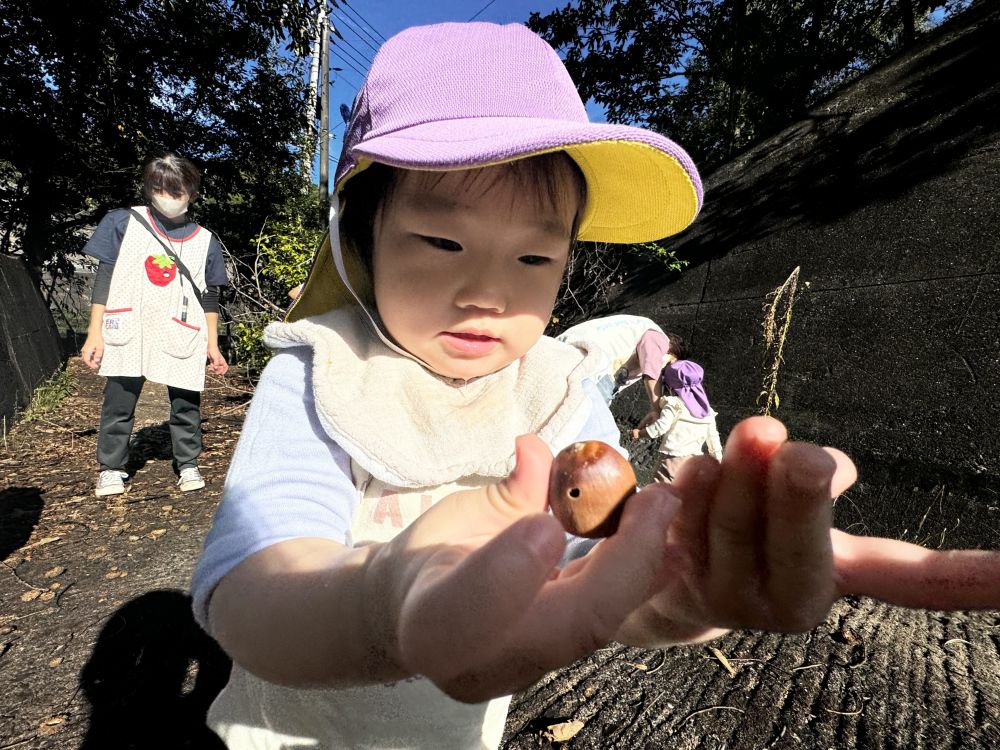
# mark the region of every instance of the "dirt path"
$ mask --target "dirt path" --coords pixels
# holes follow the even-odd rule
[[[74,358],[69,364],[77,390],[54,415],[20,426],[6,436],[0,451],[0,691],[0,748],[204,747],[192,742],[206,706],[229,668],[223,654],[193,626],[185,591],[218,499],[226,466],[241,425],[247,399],[246,384],[232,378],[211,380],[203,398],[205,452],[200,463],[209,485],[200,492],[180,494],[171,466],[166,387],[147,383],[138,406],[130,464],[135,473],[127,495],[101,499],[94,497],[96,432],[103,381]]]
[[[179,494],[171,469],[165,393],[150,386],[140,402],[132,460],[136,471],[129,494],[100,500],[93,496],[95,440],[102,381],[75,360],[69,364],[78,391],[47,419],[17,427],[0,448],[0,749],[74,750],[220,748],[204,724],[205,711],[228,675],[228,660],[192,620],[186,588],[217,502],[226,465],[238,437],[249,392],[238,379],[212,380],[204,397],[206,490]],[[717,750],[867,749],[930,750],[1000,747],[1000,612],[942,613],[903,610],[860,598],[840,601],[826,622],[809,634],[788,636],[736,632],[710,644],[662,650],[644,650],[612,645],[569,668],[553,673],[513,700],[507,726],[505,750],[559,747],[596,750],[650,748]]]

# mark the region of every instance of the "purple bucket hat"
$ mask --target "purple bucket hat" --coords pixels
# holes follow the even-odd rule
[[[412,27],[392,37],[378,51],[353,107],[335,177],[336,190],[373,161],[415,170],[455,170],[491,165],[546,152],[564,151],[577,162],[587,181],[588,199],[578,235],[583,240],[624,243],[653,241],[681,231],[691,223],[702,206],[703,190],[699,175],[689,156],[676,144],[655,132],[628,126],[590,123],[583,103],[561,59],[545,41],[521,24],[500,25],[476,22]]]
[[[679,398],[694,418],[700,419],[708,415],[711,409],[707,395],[702,385],[704,374],[703,368],[695,362],[688,360],[680,360],[667,365],[662,372],[662,378],[664,383],[669,389],[671,393]]]
[[[677,144],[652,131],[626,126],[590,123],[583,103],[561,59],[545,41],[521,24],[449,23],[407,29],[388,40],[378,51],[353,106],[335,176],[335,190],[339,194],[348,180],[375,162],[406,169],[447,171],[489,166],[544,153],[563,151],[576,162],[586,181],[587,199],[578,230],[580,240],[614,243],[651,242],[684,230],[694,219],[702,205],[703,191],[698,172],[688,155]],[[374,330],[391,346],[363,301],[370,296],[368,272],[352,252],[344,252],[339,243],[339,201],[332,202],[331,230],[315,258],[307,282],[285,318],[290,322],[357,302],[366,312]]]

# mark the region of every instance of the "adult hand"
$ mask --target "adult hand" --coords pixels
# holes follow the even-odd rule
[[[84,362],[90,369],[95,370],[99,368],[103,358],[104,346],[103,337],[100,332],[88,334],[81,350],[81,356]]]
[[[849,594],[872,596],[900,606],[936,609],[1000,608],[1000,551],[933,551],[895,540],[854,536],[832,529],[832,498],[847,489],[856,479],[855,467],[843,453],[834,449],[788,441],[784,427],[776,420],[760,417],[743,421],[731,432],[721,464],[708,456],[688,460],[672,487],[684,500],[666,541],[669,574],[661,591],[628,619],[616,635],[618,640],[639,645],[707,639],[729,628],[749,628],[784,632],[807,631],[824,620],[836,599]],[[590,554],[601,554],[614,540],[613,536]]]
[[[228,371],[229,366],[225,358],[222,354],[217,344],[209,344],[207,349],[208,365],[209,371],[217,375],[223,375]]]

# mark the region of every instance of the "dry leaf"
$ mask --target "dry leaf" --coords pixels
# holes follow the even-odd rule
[[[44,577],[51,578],[55,577],[65,572],[66,568],[62,566],[57,566],[52,568],[44,573]]]
[[[20,548],[22,552],[57,541],[58,541],[62,538],[58,536],[54,536],[50,537],[47,537],[40,540],[24,546]]]
[[[45,591],[44,593],[40,594],[39,599],[45,601],[52,600],[56,596],[55,592],[51,591]]]
[[[624,663],[638,670],[645,671],[649,668],[645,664],[629,662],[627,661]]]
[[[549,725],[543,736],[555,742],[565,742],[576,736],[585,725],[583,721],[577,720],[572,720],[550,725]]]
[[[41,592],[37,590],[26,591],[20,598],[22,602],[29,602],[34,600],[38,598]]]
[[[166,533],[166,528],[159,528],[161,529],[156,529],[146,534],[146,537],[152,540],[155,540],[162,536]]]
[[[58,667],[63,661],[63,657],[55,657],[49,661],[49,667]]]
[[[711,651],[729,673],[731,677],[735,677],[736,671],[725,655],[718,649],[714,647],[710,647]]]
[[[38,734],[42,736],[52,735],[61,729],[66,720],[64,716],[54,716],[41,721],[38,727]]]

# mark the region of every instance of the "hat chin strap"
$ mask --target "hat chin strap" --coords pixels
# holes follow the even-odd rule
[[[342,282],[363,312],[371,329],[382,342],[393,351],[418,363],[440,377],[447,377],[436,372],[425,362],[396,344],[382,327],[380,320],[371,312],[353,287],[349,279],[343,255],[340,239],[338,214],[340,210],[339,196],[335,196],[330,202],[329,227],[330,246],[337,272]],[[451,381],[455,378],[446,378]]]

